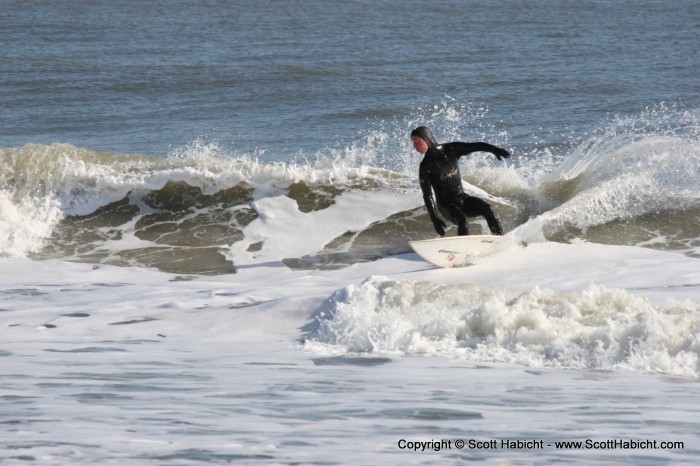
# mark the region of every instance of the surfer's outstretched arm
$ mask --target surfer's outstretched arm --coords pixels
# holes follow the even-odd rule
[[[443,150],[447,153],[459,157],[470,154],[474,152],[489,152],[496,156],[499,161],[505,158],[510,158],[510,153],[506,150],[485,142],[451,142],[443,145]]]

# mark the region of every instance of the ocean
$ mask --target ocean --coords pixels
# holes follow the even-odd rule
[[[271,1],[0,1],[0,387],[0,464],[104,465],[293,464],[335,465],[452,464],[697,464],[700,456],[700,183],[700,5],[696,1],[620,0],[329,1],[313,0]],[[460,160],[464,191],[489,200],[514,245],[459,269],[438,269],[414,255],[407,241],[435,237],[416,177],[421,156],[412,149],[409,132],[419,124],[431,127],[438,141],[484,141],[510,150],[513,158],[503,161],[480,151]],[[483,218],[470,219],[471,233],[489,233]]]

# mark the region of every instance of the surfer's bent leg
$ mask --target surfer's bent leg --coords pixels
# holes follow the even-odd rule
[[[469,234],[468,224],[468,220],[467,216],[460,205],[455,203],[445,204],[446,205],[439,204],[438,207],[441,213],[458,227],[458,236],[465,236]]]
[[[482,199],[472,196],[465,196],[462,202],[462,207],[467,216],[483,216],[486,220],[490,230],[493,235],[503,235],[503,230],[499,220],[492,208],[487,202]]]

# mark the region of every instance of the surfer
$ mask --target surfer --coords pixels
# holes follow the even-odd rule
[[[446,224],[437,216],[433,199],[432,191],[434,190],[438,209],[444,216],[458,226],[458,236],[468,235],[468,217],[484,216],[493,235],[503,235],[503,231],[500,223],[491,206],[484,200],[467,194],[463,191],[461,176],[458,163],[460,157],[475,152],[481,151],[493,153],[499,160],[510,157],[510,153],[506,150],[483,142],[454,142],[442,144],[437,143],[430,129],[424,126],[420,126],[411,132],[411,138],[414,148],[424,156],[419,169],[419,180],[425,204],[436,232],[441,236],[445,235]]]

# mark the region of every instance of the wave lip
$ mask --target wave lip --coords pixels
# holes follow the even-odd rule
[[[599,243],[636,245],[683,251],[690,255],[696,255],[699,246],[697,225],[700,209],[700,147],[695,139],[662,135],[640,136],[625,133],[611,136],[607,139],[581,145],[549,173],[540,173],[538,180],[534,181],[531,196],[535,201],[521,211],[534,211],[528,220],[516,227],[516,236],[533,241],[541,240],[568,241],[577,238]]]
[[[624,290],[592,285],[578,293],[565,293],[537,288],[525,291],[465,284],[438,284],[410,281],[396,281],[381,277],[372,277],[359,286],[350,286],[336,292],[327,305],[318,311],[313,324],[308,327],[304,345],[307,350],[318,353],[427,354],[466,358],[474,361],[522,364],[526,366],[608,370],[623,369],[695,378],[700,377],[700,345],[695,341],[700,329],[700,308],[694,303],[677,303],[658,308],[647,301]]]

